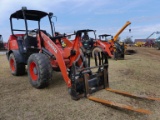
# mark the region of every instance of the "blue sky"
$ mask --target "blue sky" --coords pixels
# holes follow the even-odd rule
[[[123,33],[120,36],[122,40],[128,37],[133,36],[132,38],[133,40],[138,38],[142,39],[148,37],[151,33],[156,31],[160,31],[160,14],[159,10],[160,0],[45,0],[47,1],[41,0],[0,0],[0,32],[3,36],[4,41],[7,41],[11,33],[10,26],[9,18],[11,13],[15,12],[17,10],[21,9],[22,6],[26,6],[28,10],[29,9],[41,10],[48,12],[52,12],[58,17],[57,22],[55,22],[56,31],[63,33],[71,33],[75,30],[84,29],[92,29],[97,30],[97,35],[101,34],[106,33],[114,35],[127,21],[131,21],[131,25],[125,29]],[[129,28],[133,29],[131,33],[128,32]],[[17,26],[19,25],[21,24],[17,24]]]

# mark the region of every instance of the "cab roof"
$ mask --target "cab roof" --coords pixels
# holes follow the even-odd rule
[[[95,32],[95,30],[88,29],[84,29],[82,30],[78,30],[77,33],[84,32]]]
[[[12,14],[11,13],[10,20],[11,18],[24,19],[23,15],[23,11],[24,11],[26,19],[28,20],[32,20],[39,21],[39,20],[49,14],[47,13],[42,11],[32,10],[19,10],[17,11]]]
[[[110,36],[112,35],[106,34],[101,34],[103,35],[99,35],[99,37],[105,37]]]

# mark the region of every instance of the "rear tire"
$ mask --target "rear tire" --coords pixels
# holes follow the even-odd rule
[[[39,89],[42,88],[44,88],[48,86],[49,84],[49,82],[52,78],[52,69],[49,58],[45,55],[41,53],[38,53],[30,55],[29,59],[28,60],[28,74],[29,80],[32,86]]]
[[[25,64],[21,63],[19,63],[16,59],[16,58],[12,52],[9,57],[9,62],[12,75],[18,76],[26,74],[25,73]]]

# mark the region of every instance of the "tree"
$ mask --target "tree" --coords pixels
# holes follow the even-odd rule
[[[125,44],[133,44],[133,42],[131,38],[132,37],[127,37],[124,41]]]

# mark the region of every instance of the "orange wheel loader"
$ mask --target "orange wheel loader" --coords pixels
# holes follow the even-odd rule
[[[102,50],[108,54],[108,56],[117,60],[118,59],[124,59],[125,55],[125,47],[124,43],[122,44],[121,44],[117,41],[119,36],[124,30],[127,26],[131,24],[131,22],[127,21],[123,27],[117,32],[115,36],[113,36],[106,34],[99,35],[99,39],[97,39],[94,45],[94,47],[92,51],[93,51],[93,55],[95,51],[102,51]],[[111,36],[111,38],[109,39],[106,38],[109,36]]]
[[[6,54],[9,61],[11,73],[16,76],[24,75],[26,70],[26,64],[27,66],[28,77],[32,86],[39,89],[42,88],[47,87],[54,74],[52,71],[60,71],[67,86],[72,99],[77,100],[82,97],[86,97],[90,100],[115,107],[130,110],[141,113],[148,114],[150,113],[150,111],[133,107],[128,105],[124,105],[91,96],[92,93],[97,91],[103,89],[120,94],[133,97],[138,97],[153,100],[159,100],[159,98],[154,98],[142,96],[139,96],[116,90],[109,88],[108,69],[108,61],[107,56],[105,52],[95,52],[94,56],[94,60],[90,58],[91,54],[91,50],[89,48],[84,54],[80,54],[80,45],[81,37],[84,32],[89,32],[92,30],[80,30],[72,34],[76,35],[74,42],[71,42],[66,39],[67,35],[64,34],[55,36],[54,34],[52,21],[53,13],[47,13],[42,11],[34,10],[29,10],[25,7],[21,7],[23,8],[13,13],[10,17],[11,31],[12,33],[9,38],[8,43],[8,50]],[[50,24],[51,36],[48,31],[40,29],[45,25],[40,22],[45,16]],[[25,29],[16,29],[13,24],[15,20],[24,20],[25,25]],[[33,20],[33,24],[37,23],[36,29],[33,29],[33,26],[28,27],[28,22],[32,22]],[[66,46],[62,46],[62,42],[66,42]],[[14,32],[19,32],[18,34]]]

